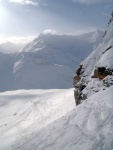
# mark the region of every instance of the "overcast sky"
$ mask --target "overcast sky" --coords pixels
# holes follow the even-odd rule
[[[111,13],[113,10],[113,0],[0,0],[0,40],[2,40],[2,38],[10,38],[15,39],[16,37],[20,38],[21,37],[30,37],[32,38],[43,32],[44,33],[48,33],[48,32],[53,34],[57,33],[58,34],[77,34],[98,29],[104,30],[106,27],[110,17]]]

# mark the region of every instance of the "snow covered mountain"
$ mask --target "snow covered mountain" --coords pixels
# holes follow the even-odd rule
[[[95,93],[101,91],[99,90],[104,90],[112,85],[113,85],[113,17],[111,17],[107,27],[104,34],[101,42],[95,50],[80,64],[84,66],[83,67],[84,72],[82,76],[83,76],[85,84],[86,84],[86,88],[84,89],[83,93],[87,95],[87,97],[88,97]],[[97,72],[97,77],[95,77],[95,71],[97,71],[100,67],[100,71],[99,75]]]
[[[22,50],[19,53],[15,54],[8,54],[10,55],[1,54],[0,73],[1,71],[0,78],[0,91],[14,90],[19,89],[35,89],[37,88],[42,89],[63,88],[67,88],[72,87],[72,80],[75,69],[81,61],[81,58],[83,58],[91,52],[101,39],[103,32],[101,31],[95,31],[97,32],[93,32],[77,36],[61,35],[52,35],[48,34],[46,35],[42,34],[37,37],[34,41],[30,43]]]
[[[91,53],[97,46],[101,40],[102,39],[103,31],[99,30],[96,31],[79,35],[75,36],[67,35],[57,35],[45,34],[41,34],[32,42],[27,45],[21,52],[34,52],[39,50],[43,50],[43,54],[45,50],[46,52],[46,53],[51,51],[59,51],[64,53],[69,54],[69,53],[74,55],[79,58],[83,59]]]
[[[84,88],[83,93],[87,95],[87,99],[85,100],[79,105],[76,108],[73,95],[73,89],[67,89],[63,90],[59,89],[43,90],[21,90],[9,92],[0,93],[0,149],[5,150],[57,150],[113,150],[113,74],[104,74],[102,77],[104,78],[99,78],[100,76],[95,76],[95,69],[104,67],[108,71],[113,71],[113,20],[113,16],[112,16],[104,34],[101,42],[97,48],[81,63],[83,66],[84,71],[82,74],[82,76],[86,85],[85,90]],[[17,55],[18,61],[15,67],[15,69],[22,66],[23,68],[24,59],[29,62],[30,58],[30,52],[21,52],[21,54]],[[27,57],[23,54],[25,53]],[[21,59],[21,55],[23,56]]]

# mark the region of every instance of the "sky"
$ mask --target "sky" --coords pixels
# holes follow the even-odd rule
[[[16,42],[21,41],[30,40],[37,36],[41,33],[48,34],[46,33],[57,34],[70,34],[74,35],[92,31],[99,29],[104,31],[110,18],[111,13],[113,10],[113,0],[0,0],[0,41],[7,40],[5,39],[11,40]]]

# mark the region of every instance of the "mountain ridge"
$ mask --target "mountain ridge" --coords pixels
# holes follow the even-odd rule
[[[78,85],[80,84],[85,86],[85,88],[83,90],[83,91],[79,91],[81,95],[81,92],[82,92],[83,96],[84,94],[86,98],[88,98],[95,93],[99,92],[99,91],[107,89],[107,85],[108,87],[111,86],[113,84],[112,79],[113,81],[113,17],[109,19],[111,20],[106,29],[104,33],[104,34],[100,43],[94,51],[84,60],[79,64],[82,65],[82,72],[80,78],[81,78],[79,82],[77,83]],[[76,86],[76,80],[75,82],[75,86]],[[75,77],[77,76],[75,73]]]
[[[64,88],[68,88],[72,87],[72,80],[75,68],[76,68],[81,61],[81,57],[85,57],[86,53],[93,50],[93,46],[98,43],[93,42],[93,45],[89,40],[94,34],[98,35],[98,32],[92,32],[94,33],[89,33],[82,35],[77,36],[63,35],[52,35],[48,34],[46,35],[42,34],[27,45],[24,49],[17,53],[7,55],[7,62],[5,58],[6,56],[2,54],[0,55],[5,59],[1,61],[0,68],[0,72],[2,72],[0,80],[1,84],[0,89],[0,91],[12,90],[23,89],[37,89],[43,88],[41,89]],[[101,35],[97,36],[94,36],[97,38],[98,36],[101,41]],[[7,63],[7,67],[3,65]],[[82,54],[81,56],[81,52],[82,50]],[[85,49],[85,54],[84,52]]]

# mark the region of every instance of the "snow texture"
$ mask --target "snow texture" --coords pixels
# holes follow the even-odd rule
[[[101,90],[101,91],[91,96],[90,98],[74,109],[75,105],[74,106],[73,89],[63,90],[34,90],[24,91],[26,90],[7,92],[0,94],[0,121],[1,119],[0,128],[0,149],[5,150],[37,150],[35,149],[42,150],[55,150],[59,149],[64,150],[79,150],[83,149],[96,150],[101,150],[112,149],[113,147],[113,103],[112,99],[113,95],[112,90],[113,92],[113,85],[105,90]]]
[[[106,88],[104,85],[103,79],[101,82],[100,80],[96,78],[92,79],[91,76],[93,75],[94,71],[97,67],[105,67],[107,69],[113,70],[113,19],[108,25],[106,29],[101,42],[95,50],[81,63],[83,66],[84,70],[83,77],[84,75],[85,84],[87,85],[83,92],[85,94],[87,94],[87,98],[88,97],[97,92],[103,89],[107,89]],[[111,83],[112,83],[113,77],[113,76],[110,76],[108,80],[108,84]]]

